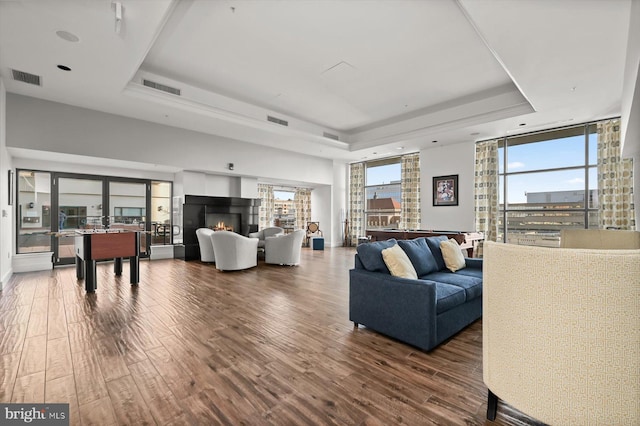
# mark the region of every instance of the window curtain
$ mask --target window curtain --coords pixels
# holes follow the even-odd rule
[[[597,161],[599,212],[599,225],[601,229],[612,228],[627,230],[635,230],[635,222],[633,196],[633,159],[621,159],[620,130],[620,119],[601,122],[597,123],[598,141],[598,157]]]
[[[259,229],[263,229],[271,226],[274,212],[275,205],[275,201],[273,189],[273,185],[258,184],[258,198],[262,201],[259,210]]]
[[[358,242],[358,237],[364,236],[363,220],[364,210],[364,201],[365,197],[364,188],[365,180],[364,169],[364,163],[356,163],[350,165],[350,185],[349,194],[350,196],[349,211],[347,219],[349,220],[348,227],[348,234],[345,239],[351,246],[356,246]]]
[[[306,229],[307,222],[311,221],[311,190],[306,188],[296,188],[294,197],[294,201],[296,221],[295,229]]]
[[[401,214],[400,229],[419,229],[421,220],[420,197],[420,157],[419,153],[402,156],[401,163]]]
[[[498,194],[499,178],[499,165],[498,144],[497,140],[481,142],[476,144],[475,161],[474,196],[475,223],[476,231],[484,233],[484,241],[496,241],[498,233],[499,213],[499,198]],[[481,242],[477,248],[476,256],[481,257],[483,245]]]

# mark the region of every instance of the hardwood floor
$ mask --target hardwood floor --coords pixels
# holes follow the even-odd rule
[[[536,422],[501,403],[495,423],[485,421],[487,391],[482,381],[482,326],[480,320],[429,354],[363,328],[355,329],[348,319],[348,270],[353,265],[354,248],[334,248],[316,252],[305,247],[299,267],[280,267],[260,262],[257,268],[236,272],[217,272],[213,265],[177,260],[141,261],[140,286],[130,286],[127,264],[121,277],[113,276],[111,262],[98,265],[97,293],[85,294],[83,282],[77,282],[73,266],[43,272],[16,274],[0,295],[0,402],[69,402],[71,424],[91,425],[142,424],[317,425],[431,425],[530,425]]]

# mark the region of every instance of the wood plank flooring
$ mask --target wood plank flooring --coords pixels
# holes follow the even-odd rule
[[[112,263],[99,263],[97,293],[85,294],[83,281],[77,282],[73,266],[42,272],[16,274],[0,294],[0,402],[69,402],[71,424],[86,425],[326,425],[530,425],[538,423],[501,402],[496,423],[485,421],[487,391],[482,381],[482,325],[480,320],[429,354],[364,328],[354,329],[348,318],[348,271],[353,265],[354,248],[328,248],[322,252],[304,248],[300,267],[280,267],[259,262],[258,267],[238,272],[218,272],[212,264],[174,260],[141,261],[140,285],[130,286],[127,264],[121,277],[112,276]]]

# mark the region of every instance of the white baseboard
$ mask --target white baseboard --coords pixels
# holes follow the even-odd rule
[[[150,260],[166,259],[170,259],[174,258],[174,245],[152,245],[150,249]]]
[[[5,275],[1,278],[0,283],[0,289],[1,291],[4,287],[9,281],[13,275],[13,268],[9,268],[9,269]]]
[[[50,270],[53,268],[52,257],[53,252],[42,252],[38,253],[17,254],[12,257],[12,268],[14,273],[28,272]]]

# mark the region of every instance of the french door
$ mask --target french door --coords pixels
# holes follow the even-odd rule
[[[51,220],[51,228],[54,233],[52,244],[55,265],[71,264],[75,262],[74,242],[73,233],[68,231],[91,229],[115,228],[144,231],[140,239],[140,257],[148,257],[150,240],[146,237],[150,228],[149,214],[151,203],[150,193],[151,189],[150,181],[100,176],[88,176],[73,174],[53,173],[52,210],[57,213],[50,215],[58,219]]]

